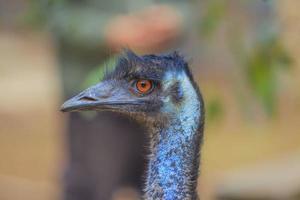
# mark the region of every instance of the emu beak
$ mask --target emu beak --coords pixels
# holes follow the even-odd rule
[[[105,81],[91,87],[87,89],[75,96],[68,100],[62,105],[61,110],[63,112],[68,112],[86,110],[112,110],[120,108],[123,105],[132,105],[141,104],[136,100],[131,100],[126,91],[117,87],[114,88],[110,82]]]

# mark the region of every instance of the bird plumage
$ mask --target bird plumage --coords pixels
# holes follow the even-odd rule
[[[202,97],[185,60],[176,52],[164,55],[150,55],[138,56],[130,51],[126,51],[118,61],[115,69],[105,75],[102,82],[84,91],[64,104],[62,110],[66,111],[83,110],[108,110],[125,114],[135,119],[144,125],[148,129],[150,140],[149,149],[150,147],[149,162],[146,176],[145,191],[145,199],[185,200],[198,198],[196,190],[200,155],[200,148],[203,136],[204,116],[204,105]],[[146,80],[151,82],[151,88],[145,93],[139,91],[135,84],[140,80]]]

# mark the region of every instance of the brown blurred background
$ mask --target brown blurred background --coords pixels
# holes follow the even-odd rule
[[[207,116],[201,171],[199,192],[204,200],[224,199],[280,199],[295,200],[300,199],[300,136],[299,124],[300,120],[300,44],[300,2],[291,0],[279,1],[258,0],[250,1],[198,0],[182,3],[171,1],[156,3],[152,1],[127,1],[116,5],[116,1],[111,1],[111,11],[107,12],[85,10],[88,6],[101,9],[101,1],[93,1],[85,6],[80,6],[68,14],[67,5],[63,0],[59,1],[0,0],[0,151],[0,200],[34,199],[45,200],[62,199],[62,174],[66,164],[65,127],[66,117],[59,112],[60,105],[63,100],[62,83],[67,79],[67,86],[79,81],[84,86],[92,84],[101,76],[101,63],[107,63],[123,46],[131,48],[139,53],[157,53],[179,48],[190,59],[194,74],[202,90],[206,104]],[[62,43],[74,44],[74,49],[81,47],[100,50],[91,52],[92,60],[96,57],[100,62],[84,70],[81,80],[76,79],[76,72],[67,77],[61,77],[58,46]],[[82,88],[74,88],[70,92]],[[85,17],[90,20],[84,21]],[[81,52],[76,53],[81,56]]]

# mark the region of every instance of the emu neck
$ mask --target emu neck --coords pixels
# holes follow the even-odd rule
[[[160,199],[169,200],[196,199],[196,190],[199,160],[200,133],[196,130],[190,132],[186,132],[187,127],[182,124],[181,125],[177,119],[172,123],[171,123],[169,128],[165,129],[157,130],[159,133],[157,138],[153,138],[152,151],[150,156],[147,180],[147,184],[146,199]]]
[[[194,102],[188,101],[180,110],[169,122],[168,124],[156,127],[152,129],[152,134],[151,151],[148,169],[146,188],[146,199],[183,200],[197,199],[197,195],[196,191],[199,162],[199,153],[202,136],[202,131],[200,104],[198,100],[194,98]]]

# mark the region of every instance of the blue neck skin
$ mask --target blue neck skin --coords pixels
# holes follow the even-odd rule
[[[161,199],[168,200],[197,199],[196,189],[199,160],[200,132],[198,129],[199,116],[195,115],[186,117],[173,119],[167,126],[167,128],[154,128],[153,132],[154,136],[152,140],[152,151],[150,155],[149,165],[147,177],[146,190],[146,199]],[[200,111],[194,110],[196,114]]]

